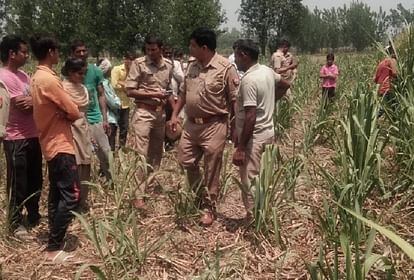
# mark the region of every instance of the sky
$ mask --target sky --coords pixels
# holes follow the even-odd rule
[[[228,20],[226,24],[223,25],[223,27],[233,28],[234,27],[240,29],[241,26],[237,19],[238,17],[237,11],[240,7],[241,0],[220,0],[223,8],[226,12],[226,16]],[[363,2],[371,6],[373,10],[377,11],[381,5],[383,10],[387,11],[392,8],[396,8],[397,4],[401,3],[405,8],[414,9],[414,0],[362,0],[359,2]],[[349,5],[353,0],[302,0],[303,5],[307,6],[312,9],[316,6],[319,8],[328,8],[342,6],[345,4]]]

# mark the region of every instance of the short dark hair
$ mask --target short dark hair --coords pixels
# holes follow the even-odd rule
[[[163,47],[163,41],[158,37],[154,35],[148,35],[145,37],[144,44],[157,44],[158,47],[161,48]]]
[[[61,71],[62,75],[66,76],[66,77],[71,73],[79,71],[83,68],[87,66],[86,62],[82,59],[78,58],[68,58],[65,62],[64,66],[63,66]]]
[[[290,48],[291,44],[290,46],[290,42],[286,39],[281,39],[278,41],[277,48],[280,48],[285,47]]]
[[[201,47],[205,45],[209,50],[214,51],[215,51],[216,47],[216,41],[217,41],[215,32],[213,30],[203,27],[201,27],[196,29],[190,34],[190,39],[192,39]]]
[[[250,39],[243,39],[245,40],[240,40],[236,41],[237,43],[237,50],[241,51],[242,52],[251,58],[252,60],[257,61],[259,57],[259,54],[260,52],[258,43]]]
[[[129,51],[125,52],[123,57],[126,59],[133,60],[134,60],[138,57],[137,56],[136,52],[132,51]]]
[[[329,60],[334,60],[335,58],[334,53],[329,53],[328,55],[327,53],[326,59]]]
[[[86,43],[85,45],[84,41],[83,41],[79,39],[76,39],[72,41],[70,47],[71,52],[74,53],[78,47],[82,47],[85,46],[86,48]]]
[[[243,39],[239,39],[237,40],[233,43],[232,48],[233,50],[237,50],[235,49],[239,46],[238,45],[242,40]]]
[[[8,61],[9,57],[9,52],[12,51],[16,53],[20,50],[21,46],[21,44],[27,45],[27,42],[23,40],[20,36],[16,35],[7,35],[2,38],[2,40],[0,44],[0,58],[2,63],[6,63]]]
[[[59,49],[59,44],[58,42],[53,36],[49,35],[35,35],[30,38],[30,43],[31,49],[33,53],[37,60],[42,60],[46,58],[48,53],[50,49],[54,50]]]

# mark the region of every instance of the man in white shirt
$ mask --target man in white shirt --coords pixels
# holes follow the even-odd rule
[[[233,155],[233,163],[241,168],[239,169],[242,185],[242,197],[247,213],[247,217],[251,217],[253,208],[253,198],[254,190],[251,185],[251,180],[259,174],[261,157],[266,145],[273,143],[274,132],[273,115],[275,103],[275,96],[276,84],[279,91],[285,92],[290,87],[289,83],[267,66],[258,63],[259,51],[258,44],[250,40],[240,40],[236,48],[235,55],[235,62],[240,70],[244,72],[240,85],[239,92],[237,97],[236,126],[237,135],[234,140],[236,149]]]

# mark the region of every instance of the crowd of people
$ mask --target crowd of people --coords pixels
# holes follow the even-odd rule
[[[123,64],[113,67],[108,58],[100,59],[96,64],[88,63],[88,48],[82,40],[72,41],[69,57],[65,61],[60,73],[53,69],[60,59],[59,44],[52,36],[32,36],[28,42],[16,35],[5,35],[0,44],[0,55],[3,66],[0,71],[0,137],[3,143],[7,167],[7,190],[9,206],[9,231],[17,237],[23,238],[31,234],[29,230],[40,223],[39,203],[43,184],[42,159],[47,162],[49,180],[48,197],[48,216],[49,234],[45,258],[55,262],[66,260],[69,256],[63,249],[65,235],[72,218],[71,211],[88,212],[88,182],[91,178],[91,164],[94,151],[99,159],[100,172],[109,187],[114,182],[113,152],[129,143],[149,164],[148,173],[159,168],[166,145],[178,140],[177,155],[179,164],[184,168],[189,184],[197,194],[197,206],[201,209],[200,224],[210,226],[217,217],[216,206],[220,188],[219,180],[224,148],[228,137],[234,143],[233,164],[239,167],[239,173],[242,184],[241,191],[247,219],[252,219],[254,192],[251,181],[259,173],[261,157],[266,145],[274,142],[273,114],[276,100],[283,96],[291,100],[290,86],[296,77],[298,61],[289,51],[289,41],[281,41],[271,60],[271,68],[259,63],[259,48],[257,43],[249,39],[237,40],[233,47],[234,52],[228,59],[216,53],[216,33],[206,28],[197,28],[190,36],[190,57],[187,63],[179,59],[183,54],[175,53],[156,36],[145,37],[143,56],[138,57],[132,52],[125,53]],[[333,99],[339,71],[335,64],[333,54],[328,54],[326,64],[320,71],[323,93]],[[146,184],[142,183],[131,206],[141,209],[146,207]],[[35,72],[31,77],[22,70],[29,56],[29,47],[38,64]],[[145,180],[143,172],[138,170],[136,176],[141,181]],[[199,163],[202,158],[204,173],[202,177]],[[26,208],[27,217],[23,218],[23,208]]]

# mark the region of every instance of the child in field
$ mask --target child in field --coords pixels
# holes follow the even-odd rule
[[[323,97],[328,98],[331,100],[335,97],[335,94],[336,84],[339,73],[338,67],[334,64],[334,55],[335,54],[331,53],[327,55],[326,60],[327,58],[327,62],[320,70],[320,77],[322,80],[322,93]]]
[[[88,186],[85,182],[90,180],[91,163],[92,153],[92,144],[90,138],[86,116],[84,115],[83,117],[73,122],[71,128],[73,136],[76,161],[78,167],[78,171],[81,184],[80,187],[80,193],[79,212],[88,212],[87,198],[89,191]],[[68,58],[66,61],[62,69],[62,73],[65,79],[62,83],[65,90],[70,96],[72,100],[78,107],[79,111],[85,113],[87,109],[89,101],[89,97],[87,89],[83,84],[84,77],[87,70],[87,65],[84,60],[77,58]]]

